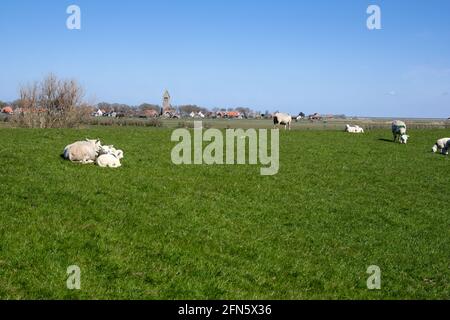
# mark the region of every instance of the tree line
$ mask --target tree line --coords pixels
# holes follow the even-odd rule
[[[83,99],[84,95],[84,91],[77,81],[72,79],[58,79],[55,75],[51,74],[41,80],[21,87],[19,92],[20,98],[9,103],[0,101],[0,110],[10,105],[14,110],[13,121],[20,126],[29,127],[51,128],[56,127],[75,127],[82,123],[85,123],[96,111],[101,110],[103,114],[109,114],[113,113],[118,114],[122,117],[154,117],[162,114],[162,108],[159,104],[144,103],[137,105],[131,105],[120,103],[101,102],[95,105],[89,104]],[[201,113],[207,116],[213,116],[221,112],[238,112],[244,117],[254,118],[270,116],[268,109],[263,113],[251,109],[246,107],[228,108],[214,108],[210,109],[197,105],[189,104],[185,105],[173,106],[172,108],[175,113],[183,117],[188,115]]]

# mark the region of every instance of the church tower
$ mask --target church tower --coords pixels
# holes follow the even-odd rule
[[[172,108],[171,109],[171,105],[170,101],[171,97],[168,91],[166,90],[163,96],[163,106],[162,110],[163,114],[166,112],[170,112]]]

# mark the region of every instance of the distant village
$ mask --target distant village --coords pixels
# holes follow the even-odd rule
[[[201,118],[216,119],[254,119],[271,118],[274,113],[267,111],[263,113],[259,111],[255,111],[249,108],[240,107],[234,108],[215,108],[211,110],[195,105],[188,105],[172,106],[170,93],[166,90],[163,95],[162,102],[162,106],[149,104],[143,104],[137,107],[132,107],[115,104],[101,103],[97,105],[97,109],[91,115],[95,117],[119,117],[132,116],[142,118],[164,118],[169,119],[192,118],[203,119]],[[322,116],[318,113],[307,116],[301,111],[295,117],[297,120],[307,118],[311,120],[321,120]]]
[[[170,93],[166,90],[163,95],[162,100],[162,105],[144,103],[138,106],[132,106],[125,104],[101,102],[94,106],[89,106],[91,116],[94,117],[131,118],[162,118],[169,119],[192,118],[203,119],[201,118],[216,119],[271,119],[274,113],[282,110],[271,112],[267,110],[265,112],[255,111],[250,108],[243,107],[231,108],[214,108],[210,110],[207,108],[194,105],[186,105],[172,106]],[[318,113],[307,115],[301,111],[291,116],[297,120],[305,119],[315,121],[333,118],[346,118],[345,115],[322,115]],[[0,102],[0,107],[1,113],[5,116],[23,113],[19,100],[11,103]]]

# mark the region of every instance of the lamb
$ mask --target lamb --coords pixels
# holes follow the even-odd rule
[[[348,124],[347,123],[345,131],[349,133],[364,133],[364,129],[358,126],[359,125],[351,126]]]
[[[438,151],[439,151],[443,154],[448,155],[448,151],[450,147],[450,138],[441,138],[443,139],[439,139],[432,148],[432,152],[435,153]]]
[[[119,159],[113,154],[102,154],[96,159],[96,163],[99,167],[103,167],[116,168],[121,167],[121,164]]]
[[[108,145],[106,146],[102,146],[100,149],[99,153],[100,155],[107,154],[111,154],[113,155],[120,160],[121,159],[123,159],[124,155],[123,151],[119,149],[114,148],[114,146],[112,145]]]
[[[115,146],[109,145],[105,146],[102,146],[100,150],[100,156],[97,158],[96,163],[99,167],[105,167],[116,168],[121,167],[121,165],[120,160],[124,158],[123,152],[122,150],[118,150],[113,147]]]
[[[348,124],[347,123],[345,130],[345,132],[351,133],[355,133],[355,127],[351,126]]]
[[[407,142],[409,137],[410,136],[405,134],[401,136],[400,137],[400,143],[403,144],[407,144]]]

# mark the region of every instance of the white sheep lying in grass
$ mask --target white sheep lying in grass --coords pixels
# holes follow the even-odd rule
[[[99,167],[103,167],[116,168],[121,167],[121,165],[120,161],[115,155],[111,154],[102,154],[97,158],[96,163]]]
[[[123,152],[122,150],[118,150],[116,149],[112,146],[102,146],[100,150],[100,155],[96,160],[96,162],[99,167],[103,167],[116,168],[121,167],[121,165],[120,160],[124,158]]]
[[[348,124],[347,123],[345,131],[349,133],[364,133],[364,129],[357,125],[353,126],[352,126]]]
[[[100,140],[92,140],[86,139],[86,141],[78,141],[65,147],[63,155],[65,159],[67,159],[73,162],[78,162],[84,164],[94,163],[97,157],[101,147],[101,143]]]
[[[439,139],[432,148],[432,152],[437,153],[435,152],[439,151],[443,154],[448,155],[448,151],[450,147],[450,138],[441,138],[443,139]]]

